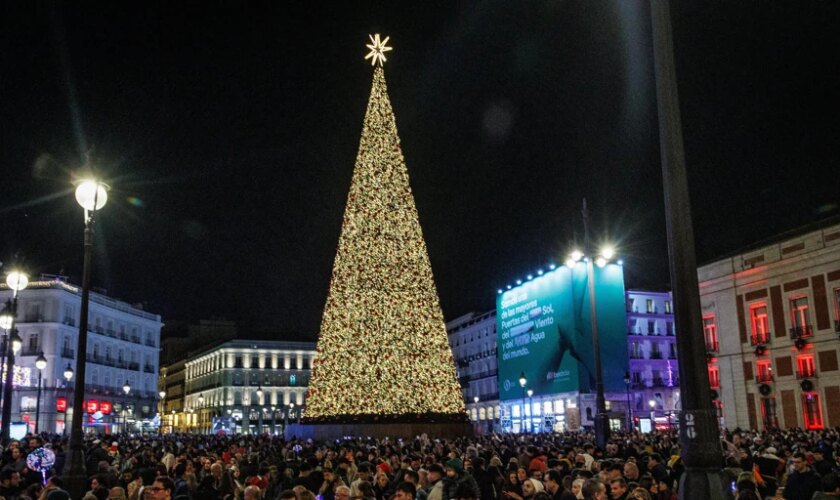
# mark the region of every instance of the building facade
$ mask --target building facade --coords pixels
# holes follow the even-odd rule
[[[100,293],[91,292],[86,360],[85,397],[85,430],[93,432],[110,432],[125,428],[136,430],[155,430],[157,411],[157,380],[161,317]],[[72,418],[75,378],[67,381],[63,375],[68,367],[75,371],[79,330],[81,288],[58,276],[42,276],[19,293],[16,324],[23,345],[15,361],[13,422],[27,422],[33,431],[36,416],[39,373],[34,361],[42,352],[48,364],[41,374],[41,392],[39,430],[62,433]],[[11,291],[4,285],[0,289],[0,301],[11,299]],[[127,395],[124,390],[124,385],[130,389]]]
[[[496,323],[496,312],[494,310],[483,314],[469,313],[446,323],[449,340],[456,366],[456,372],[460,382],[467,411],[478,432],[493,432],[499,429],[500,408],[499,403]]]
[[[190,355],[184,364],[183,402],[173,397],[173,404],[183,404],[179,407],[167,406],[172,427],[177,432],[213,433],[222,430],[240,433],[281,433],[281,427],[290,419],[299,419],[305,406],[305,397],[315,352],[315,343],[253,340],[230,340]]]
[[[650,419],[661,427],[677,423],[676,410],[680,409],[679,394],[679,371],[678,369],[672,295],[668,292],[662,292],[635,290],[627,290],[626,296],[629,368],[629,383],[627,389],[627,400],[630,408],[628,416],[639,422],[646,418]]]
[[[836,224],[777,238],[776,242],[702,266],[698,270],[705,340],[720,349],[715,356],[710,355],[709,372],[722,422],[728,428],[795,428],[818,429],[840,425],[840,371],[838,367],[838,334],[840,330],[840,225]]]

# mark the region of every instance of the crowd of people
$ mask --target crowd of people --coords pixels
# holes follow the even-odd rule
[[[234,500],[415,500],[554,500],[599,499],[670,500],[675,498],[683,468],[675,431],[657,431],[650,433],[614,433],[605,450],[592,445],[594,436],[586,433],[524,434],[501,434],[446,440],[423,435],[410,440],[358,438],[326,443],[264,435],[211,436],[186,434],[86,436],[86,470],[89,477],[88,491],[81,500]],[[840,498],[840,431],[834,429],[817,431],[790,430],[765,432],[737,431],[722,436],[721,463],[724,487],[734,498],[750,500],[760,498],[799,500]],[[66,461],[66,437],[42,435],[8,443],[0,459],[0,500],[63,500],[71,498],[62,480]],[[45,484],[40,472],[28,469],[26,455],[43,446],[51,449],[57,458]]]

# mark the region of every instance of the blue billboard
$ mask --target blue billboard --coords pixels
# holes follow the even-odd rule
[[[624,375],[628,368],[625,295],[622,265],[608,264],[602,268],[580,261],[572,267],[562,266],[497,295],[497,320],[499,383],[500,400],[523,398],[529,388],[535,396],[576,391],[591,392],[595,389],[595,369],[588,280],[591,272],[593,280],[605,391],[625,391]],[[524,389],[520,384],[519,379],[523,373],[527,381]]]

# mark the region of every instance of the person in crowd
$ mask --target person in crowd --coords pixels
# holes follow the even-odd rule
[[[793,453],[792,460],[794,469],[792,473],[788,475],[784,490],[784,498],[787,500],[810,500],[816,492],[820,491],[822,486],[818,474],[809,466],[804,453],[800,452]]]

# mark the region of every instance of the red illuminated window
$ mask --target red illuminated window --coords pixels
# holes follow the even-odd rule
[[[814,359],[813,355],[803,355],[797,357],[797,374],[798,378],[811,378],[815,376],[815,366]]]
[[[112,406],[111,402],[107,401],[101,401],[99,407],[99,411],[103,414],[107,415],[111,413],[112,407]]]
[[[767,398],[761,398],[761,402],[762,420],[765,428],[777,428],[778,426],[776,399],[772,397]]]
[[[718,339],[715,319],[714,315],[703,316],[703,329],[706,346],[708,351],[718,352]]]
[[[773,375],[771,363],[769,360],[762,360],[757,362],[757,383],[767,383],[773,381]]]
[[[67,406],[67,401],[65,397],[60,397],[56,398],[56,411],[62,413],[66,412]]]
[[[723,418],[724,414],[723,413],[723,404],[721,400],[720,399],[716,399],[713,401],[713,405],[717,413],[718,418]]]
[[[767,311],[766,304],[761,303],[751,306],[750,313],[752,328],[752,343],[753,345],[766,343],[769,342],[769,333]]]
[[[790,302],[791,308],[791,323],[792,327],[791,332],[792,337],[798,338],[805,337],[811,337],[812,335],[811,325],[809,319],[809,306],[807,297],[800,297],[792,298]]]
[[[811,392],[802,394],[802,403],[805,428],[810,430],[815,429],[822,429],[824,428],[819,394]]]
[[[833,292],[833,303],[835,311],[835,331],[840,333],[840,288],[836,288]]]
[[[88,414],[91,414],[96,413],[99,407],[99,404],[97,400],[90,400],[86,402],[85,407]]]
[[[720,379],[719,370],[717,366],[711,366],[708,368],[710,387],[714,389],[720,389]]]

